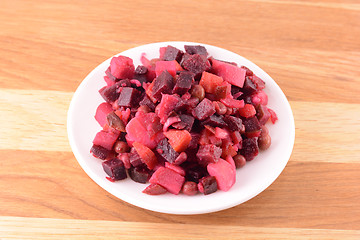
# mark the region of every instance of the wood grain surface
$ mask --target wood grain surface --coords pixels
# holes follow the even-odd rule
[[[1,0],[0,6],[0,239],[252,239],[360,239],[360,2],[356,0],[316,0],[292,1],[288,0],[206,1],[137,1],[91,0],[86,1],[52,0],[45,1]],[[66,131],[67,111],[74,91],[87,74],[102,61],[129,48],[148,43],[173,40],[201,42],[225,48],[241,55],[254,62],[272,76],[287,96],[294,114],[296,129],[295,147],[288,164],[278,179],[266,190],[244,204],[222,211],[208,214],[179,216],[152,212],[125,203],[106,192],[90,179],[80,167],[70,149]]]

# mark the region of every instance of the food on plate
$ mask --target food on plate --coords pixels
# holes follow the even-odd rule
[[[236,182],[236,169],[246,166],[246,162],[251,161],[262,151],[267,150],[271,144],[271,137],[265,125],[269,122],[275,123],[277,119],[276,113],[267,106],[268,98],[265,92],[265,82],[245,66],[238,66],[234,63],[216,59],[209,55],[205,47],[198,45],[186,45],[183,50],[170,46],[164,46],[159,49],[159,58],[147,59],[145,53],[141,57],[141,65],[135,67],[131,58],[121,55],[112,58],[104,77],[106,85],[98,91],[104,100],[95,110],[95,119],[102,128],[94,137],[90,151],[94,157],[101,159],[103,168],[110,181],[116,181],[128,178],[139,183],[148,184],[142,192],[151,195],[157,195],[167,193],[177,194],[182,193],[190,196],[200,193],[207,195],[218,191],[229,191]]]

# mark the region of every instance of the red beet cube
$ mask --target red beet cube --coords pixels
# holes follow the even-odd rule
[[[122,161],[121,160],[117,158],[113,158],[113,159],[105,161],[102,164],[104,170],[107,174],[113,180],[121,180],[127,178],[126,170]]]
[[[175,80],[176,80],[175,86],[173,90],[173,93],[178,93],[176,94],[182,95],[186,93],[191,87],[191,85],[194,80],[194,74],[190,72],[184,71],[182,72],[180,72],[180,74],[176,76]]]
[[[101,95],[106,102],[111,103],[117,100],[120,94],[119,90],[120,84],[120,82],[118,82],[110,86],[106,87],[103,88],[99,90],[100,95]]]
[[[216,111],[214,106],[210,100],[206,98],[204,98],[196,107],[193,111],[193,116],[199,120],[204,120],[214,114]]]
[[[175,61],[180,62],[182,58],[183,54],[184,53],[180,50],[172,46],[167,46],[164,50],[164,52],[162,56],[162,58],[164,61],[168,61],[177,60]]]
[[[147,168],[141,167],[131,167],[128,171],[130,178],[134,181],[140,183],[146,183],[150,177],[150,172]]]
[[[90,150],[90,151],[93,155],[94,157],[104,160],[109,156],[110,152],[111,151],[101,146],[95,145],[93,145],[91,149]]]
[[[253,137],[255,138],[248,138],[243,140],[242,143],[242,148],[240,151],[241,155],[242,155],[245,157],[246,161],[250,161],[254,159],[258,154],[259,150],[258,147],[258,143],[257,138]]]
[[[124,87],[121,92],[117,102],[118,106],[127,107],[134,107],[138,104],[139,100],[139,91],[134,88],[128,87]]]
[[[215,177],[211,176],[208,176],[204,177],[199,180],[198,187],[199,191],[205,195],[207,195],[216,192],[218,188],[217,182]]]
[[[174,81],[172,76],[169,72],[165,70],[154,80],[154,84],[152,90],[152,96],[159,101],[161,100],[161,94],[171,94],[172,90],[174,86]]]
[[[227,124],[230,131],[240,131],[242,128],[242,120],[239,118],[232,116],[226,116],[225,115],[224,120]]]
[[[185,180],[185,177],[180,175],[180,174],[168,168],[163,167],[159,167],[153,174],[149,181],[151,183],[160,185],[167,189],[169,192],[177,195],[180,191]]]
[[[145,106],[149,107],[151,111],[154,111],[156,106],[155,105],[145,93],[145,96],[144,97],[139,103],[140,106]]]
[[[170,163],[173,163],[178,158],[179,154],[179,153],[174,150],[166,138],[163,138],[159,143],[156,148],[157,152],[167,161]]]
[[[182,67],[187,70],[195,74],[196,75],[200,74],[205,71],[209,69],[211,66],[206,57],[203,56],[198,54],[194,54],[186,57],[186,59],[183,59],[182,63]]]
[[[199,147],[199,149],[196,155],[200,164],[205,165],[216,162],[219,160],[222,153],[222,149],[212,144],[207,144]]]
[[[187,53],[191,55],[196,54],[197,54],[201,55],[206,56],[208,55],[207,51],[205,47],[200,45],[186,45],[184,46],[186,53]]]

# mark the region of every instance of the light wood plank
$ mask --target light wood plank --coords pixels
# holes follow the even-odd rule
[[[356,203],[360,202],[360,174],[360,164],[321,163],[299,162],[290,161],[281,175],[269,188],[254,198],[238,206],[222,211],[209,214],[182,216],[158,213],[146,210],[133,206],[114,197],[102,189],[89,178],[80,167],[71,153],[10,150],[0,150],[2,158],[0,172],[0,216],[10,216],[110,220],[118,220],[136,222],[200,224],[215,226],[232,225],[241,226],[264,227],[347,229],[360,229],[360,206]]]
[[[53,151],[71,151],[68,142],[66,130],[66,117],[69,104],[72,96],[71,92],[48,91],[38,90],[18,90],[0,89],[0,114],[5,117],[0,119],[0,123],[2,127],[0,130],[0,149],[15,149],[30,150]],[[359,115],[360,109],[360,105],[354,104],[332,103],[318,103],[291,101],[296,124],[296,138],[293,153],[292,161],[296,161],[354,163],[360,163],[360,145],[357,143],[360,142],[360,120]]]
[[[31,218],[5,217],[0,217],[0,231],[1,239],[94,239],[169,239],[169,235],[173,240],[194,239],[277,239],[291,239],[300,240],[309,239],[318,240],[333,239],[354,240],[360,238],[360,231],[356,230],[339,230],[317,229],[276,228],[265,228],[234,226],[213,226],[198,224],[192,224],[190,225],[182,224],[133,222],[82,220],[74,220]],[[44,224],[48,227],[43,228]]]

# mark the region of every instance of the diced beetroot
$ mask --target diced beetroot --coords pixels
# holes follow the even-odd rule
[[[164,124],[167,119],[172,111],[173,111],[181,99],[176,95],[163,94],[161,101],[157,106],[155,110],[156,113],[159,118],[161,123]]]
[[[146,74],[148,71],[147,67],[143,66],[144,65],[139,65],[135,70],[135,74],[142,75]]]
[[[163,139],[162,139],[156,147],[157,152],[167,161],[171,163],[175,162],[175,160],[179,157],[179,153],[175,151],[169,143],[167,139],[165,138]]]
[[[156,78],[155,78],[152,89],[148,91],[151,92],[151,95],[148,94],[148,95],[153,97],[157,100],[160,101],[161,99],[161,95],[164,94],[171,94],[172,90],[174,86],[174,82],[173,77],[169,72],[165,70],[166,71],[161,72],[161,74]]]
[[[190,142],[188,146],[188,149],[194,149],[198,147],[199,143],[200,135],[199,133],[191,132],[191,137],[192,137]]]
[[[201,123],[201,125],[206,125],[214,127],[219,127],[223,128],[227,126],[227,125],[224,120],[224,117],[221,115],[217,115],[215,114],[211,116]]]
[[[257,91],[257,87],[256,86],[253,82],[252,80],[252,76],[250,77],[247,76],[245,79],[244,86],[243,84],[243,89],[242,89],[245,94],[250,95],[256,92]]]
[[[196,45],[186,45],[184,46],[186,53],[187,53],[191,55],[195,54],[204,55],[202,56],[207,56],[208,54],[206,48],[204,46]]]
[[[250,161],[254,159],[258,154],[259,148],[258,150],[258,145],[257,138],[247,138],[249,139],[244,139],[242,143],[242,148],[240,151],[241,155],[242,155],[245,157],[246,161]]]
[[[258,91],[259,91],[265,88],[265,83],[262,79],[255,75],[253,75],[252,78],[252,80],[256,87]]]
[[[220,100],[222,103],[228,107],[233,108],[241,108],[245,106],[243,105],[245,105],[243,100],[239,100],[233,99],[229,97]]]
[[[207,61],[206,57],[202,56],[198,54],[195,54],[188,56],[185,61],[184,59],[182,62],[182,67],[187,70],[195,74],[196,75],[200,74],[205,71],[209,69],[211,66],[209,62]]]
[[[97,133],[93,141],[93,144],[96,145],[101,146],[109,150],[112,150],[112,148],[119,135],[120,134],[118,134],[111,132],[107,132],[103,130],[101,130],[101,131]]]
[[[179,116],[181,121],[179,123],[173,124],[173,127],[177,129],[181,129],[186,130],[190,132],[192,128],[195,119],[193,118],[195,117],[185,114],[180,114]]]
[[[236,173],[235,169],[231,164],[226,161],[220,158],[217,162],[208,164],[207,167],[208,172],[210,175],[215,177],[217,182],[218,188],[223,191],[228,191],[234,184],[236,180]]]
[[[257,118],[255,117],[250,117],[252,118],[248,118],[243,121],[243,123],[245,127],[245,132],[252,132],[256,131],[261,130],[261,126]]]
[[[256,107],[256,112],[257,110],[256,116],[258,119],[260,124],[262,125],[266,124],[266,123],[269,119],[271,116],[270,112],[269,112],[267,107],[263,105],[262,106],[261,104]]]
[[[204,120],[212,115],[216,112],[215,108],[211,101],[206,98],[204,98],[196,107],[193,111],[193,116],[199,120]]]
[[[194,74],[190,72],[186,71],[182,71],[179,75],[176,76],[175,81],[176,81],[175,86],[173,90],[173,93],[176,93],[182,95],[186,93],[191,87],[191,85],[194,80]]]
[[[129,107],[134,107],[138,105],[139,99],[139,92],[137,89],[129,87],[124,87],[121,92],[117,102],[118,106]]]
[[[157,78],[162,72],[166,70],[167,71],[174,77],[175,77],[176,73],[177,64],[175,63],[178,63],[174,60],[175,61],[157,61],[155,65],[155,70]]]
[[[162,49],[163,52],[164,53],[159,55],[163,55],[159,57],[165,61],[170,61],[177,60],[175,61],[180,62],[182,58],[183,52],[180,50],[172,46],[168,46],[164,49]]]
[[[104,102],[99,105],[96,111],[95,118],[99,124],[103,127],[107,122],[107,115],[111,112],[113,111],[112,106],[108,103]]]
[[[144,164],[143,161],[140,156],[135,149],[136,148],[132,148],[129,154],[129,158],[130,164],[135,167],[136,167],[140,166]]]
[[[147,166],[151,171],[155,166],[157,163],[157,159],[154,153],[149,148],[142,144],[138,142],[133,142],[133,146],[139,155],[142,160]]]
[[[243,86],[245,80],[246,70],[228,63],[214,59],[212,59],[212,68],[216,75],[220,76],[226,81],[233,85],[240,87],[244,87]]]
[[[185,180],[184,176],[182,176],[178,173],[168,168],[162,167],[161,167],[155,171],[151,177],[149,181],[151,183],[160,185],[167,189],[169,192],[177,195],[180,191]]]
[[[107,81],[105,82],[110,81],[110,84],[107,85],[111,85],[113,84],[117,81],[116,77],[114,77],[111,73],[110,65],[105,72],[106,76],[108,80],[105,80]]]
[[[185,168],[186,175],[185,176],[187,181],[192,181],[196,183],[198,183],[201,178],[208,175],[207,170],[206,172],[206,167],[200,166],[202,165],[194,164],[187,165],[183,164],[185,165],[184,170]],[[187,163],[186,161],[185,163]]]
[[[276,114],[272,109],[268,108],[268,110],[271,116],[270,115],[271,121],[273,124],[278,120],[278,118]]]
[[[131,167],[128,171],[129,175],[132,180],[136,182],[146,184],[150,177],[150,173],[148,169],[140,167]]]
[[[97,145],[93,145],[91,149],[90,150],[90,151],[94,157],[104,160],[107,159],[110,154],[110,150],[107,149],[101,146]]]
[[[238,109],[240,116],[247,118],[254,117],[256,113],[255,107],[251,104],[245,104],[243,108]]]
[[[100,95],[101,95],[106,102],[111,103],[117,100],[120,94],[119,89],[120,86],[118,81],[118,83],[114,84],[110,86],[105,87],[99,90]]]
[[[225,115],[224,120],[227,124],[230,131],[241,131],[242,127],[242,120],[240,118],[232,116],[226,116]]]
[[[157,144],[163,137],[162,131],[162,126],[158,117],[153,113],[150,113],[132,118],[126,126],[126,130],[127,134],[126,136],[128,141],[132,142],[136,141],[141,143],[151,149],[155,148]]]
[[[150,195],[159,195],[164,194],[168,191],[165,188],[158,184],[151,184],[147,186],[142,192],[147,194]]]
[[[148,96],[148,95],[145,94],[144,97],[139,103],[140,106],[145,106],[150,107],[148,108],[152,111],[154,111],[156,106],[155,105],[152,101]]]
[[[105,161],[102,164],[104,170],[112,180],[121,180],[127,178],[127,176],[125,168],[123,162],[117,158],[113,158],[113,159]]]
[[[219,160],[222,153],[222,149],[221,148],[211,144],[206,144],[208,145],[204,145],[200,146],[198,151],[196,155],[200,164],[205,165],[216,162]]]
[[[213,176],[207,176],[200,179],[198,185],[199,192],[204,193],[202,194],[207,195],[216,192],[218,188],[218,186],[216,178]]]
[[[174,171],[183,176],[185,176],[185,172],[183,168],[177,165],[169,163],[170,162],[165,162],[165,167],[170,169]]]
[[[134,72],[135,72],[135,68],[133,62],[133,61],[131,58],[123,56],[117,56],[119,57],[114,57],[111,59],[110,66],[111,74],[118,79],[129,79],[133,78]]]
[[[253,73],[250,69],[245,66],[241,66],[241,68],[246,70],[246,76],[252,76],[253,74]]]

